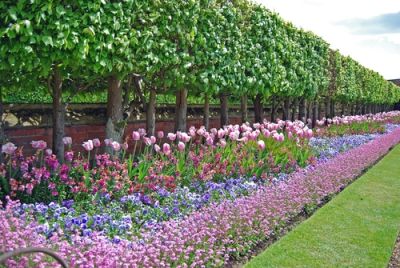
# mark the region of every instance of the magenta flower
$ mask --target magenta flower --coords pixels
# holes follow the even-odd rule
[[[3,145],[2,146],[2,153],[7,153],[5,154],[11,155],[15,152],[17,148],[13,143],[9,142]]]

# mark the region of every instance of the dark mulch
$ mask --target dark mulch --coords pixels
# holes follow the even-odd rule
[[[399,233],[392,256],[388,265],[388,268],[399,268],[400,266],[400,233]]]

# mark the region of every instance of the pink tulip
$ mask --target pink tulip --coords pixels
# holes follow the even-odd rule
[[[12,155],[16,150],[17,148],[13,143],[9,142],[3,145],[2,146],[2,153],[9,154],[7,155]]]
[[[185,150],[185,144],[183,142],[179,142],[178,145],[178,150],[181,152]]]
[[[260,123],[254,123],[253,126],[255,129],[260,129],[261,125]]]
[[[152,145],[151,139],[147,137],[143,137],[143,139],[144,143],[148,146]]]
[[[51,149],[47,149],[46,148],[45,153],[47,156],[51,156],[52,154],[52,150]]]
[[[156,142],[156,137],[155,136],[151,136],[150,138],[151,144],[155,144]]]
[[[98,148],[99,147],[101,146],[101,143],[99,139],[98,138],[94,138],[96,139],[93,139],[93,143],[94,147]]]
[[[313,136],[313,131],[310,129],[308,129],[307,132],[307,137],[310,138]]]
[[[114,151],[120,151],[121,147],[121,144],[119,142],[115,141],[114,140],[111,144],[111,148],[112,147]]]
[[[171,153],[171,149],[169,144],[168,143],[164,143],[163,146],[163,153],[167,155],[169,155]]]
[[[122,149],[126,151],[128,148],[129,147],[127,142],[124,142],[121,146]]]
[[[208,137],[206,140],[206,143],[209,145],[213,145],[214,141],[212,137]]]
[[[37,141],[32,141],[31,144],[34,149],[43,150],[47,147],[47,143],[45,141],[41,140]]]
[[[291,138],[292,140],[293,134],[290,130],[288,133],[288,137],[290,140]]]
[[[164,132],[162,131],[158,131],[157,133],[157,137],[160,139],[164,138]]]
[[[268,136],[269,138],[271,134],[269,130],[268,129],[264,129],[263,132],[264,136],[268,138]]]
[[[137,131],[133,131],[132,134],[132,138],[135,142],[136,141],[140,140],[140,133]]]
[[[92,140],[87,140],[89,141],[84,142],[82,146],[83,146],[86,151],[92,151],[94,147],[93,142]]]
[[[196,128],[192,127],[190,127],[189,130],[189,134],[191,137],[195,137],[196,135]]]
[[[142,128],[139,128],[138,131],[141,137],[142,135],[142,137],[145,136],[146,136],[146,130]]]
[[[63,144],[66,145],[71,145],[72,143],[72,138],[70,137],[65,137],[61,140],[63,140]]]
[[[258,144],[258,148],[261,150],[264,150],[265,148],[265,142],[262,140],[260,140],[256,143]]]
[[[155,152],[158,152],[156,153],[160,152],[161,149],[159,145],[155,144],[154,147]]]
[[[227,144],[225,139],[220,139],[219,143],[222,148],[224,148],[226,145]]]
[[[218,131],[218,138],[221,139],[225,136],[226,132],[224,131],[226,130],[220,129]]]
[[[106,146],[111,146],[111,145],[113,141],[113,139],[109,138],[111,139],[105,139],[104,141]]]
[[[167,136],[170,141],[175,141],[176,139],[176,134],[172,133],[168,133]]]
[[[203,136],[205,132],[206,132],[204,127],[200,127],[197,131],[197,133],[199,136]]]
[[[230,139],[235,141],[236,140],[239,138],[239,131],[234,131],[230,133],[229,136]]]
[[[182,133],[181,135],[181,139],[180,137],[181,141],[182,141],[186,143],[190,141],[191,137],[192,136],[190,136],[186,133]]]

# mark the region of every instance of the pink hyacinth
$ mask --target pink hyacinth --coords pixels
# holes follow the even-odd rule
[[[99,139],[98,138],[94,138],[96,139],[93,139],[93,143],[94,147],[98,148],[99,147],[101,146],[101,143]]]
[[[61,140],[63,140],[63,144],[66,145],[71,145],[72,143],[72,138],[70,137],[65,137]]]
[[[31,144],[34,149],[43,150],[47,147],[47,143],[45,141],[41,140],[37,141],[32,141]]]
[[[15,152],[17,148],[13,143],[9,142],[3,145],[2,146],[2,153],[7,153],[5,154],[11,155]]]
[[[92,140],[87,140],[89,141],[84,142],[82,145],[86,151],[92,151],[94,147],[93,142]]]
[[[136,141],[140,140],[140,133],[137,131],[133,131],[132,134],[132,138],[135,142]]]

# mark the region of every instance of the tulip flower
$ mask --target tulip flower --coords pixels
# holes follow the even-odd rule
[[[51,149],[47,149],[46,148],[45,153],[47,156],[51,156],[52,154],[52,150]]]
[[[264,150],[265,148],[265,142],[263,140],[259,140],[257,143],[258,147],[260,150]]]
[[[185,150],[185,144],[184,143],[180,141],[178,144],[178,150],[181,152]]]
[[[156,137],[155,136],[151,136],[150,139],[151,144],[155,144],[156,142]]]
[[[163,146],[162,150],[163,148],[163,153],[167,155],[169,155],[171,153],[171,149],[169,144],[168,143],[164,143]]]
[[[94,138],[96,139],[93,139],[93,143],[94,147],[98,148],[99,147],[101,146],[101,143],[99,139],[98,138]]]
[[[175,141],[176,139],[176,134],[172,133],[168,133],[167,136],[170,141]]]
[[[9,142],[3,145],[2,146],[2,153],[9,154],[7,155],[12,155],[16,150],[17,148],[13,143]]]
[[[34,149],[43,150],[47,147],[47,143],[45,141],[41,140],[37,141],[32,141],[31,144]]]
[[[111,146],[111,145],[113,141],[113,139],[105,139],[104,141],[106,146]]]
[[[93,141],[91,140],[87,140],[89,141],[84,142],[82,145],[87,152],[88,150],[88,152],[93,150],[94,146]]]
[[[71,145],[72,143],[72,138],[70,137],[64,137],[62,140],[64,145]]]
[[[135,142],[136,141],[140,140],[140,133],[137,131],[133,131],[132,134],[132,138]]]
[[[224,131],[226,130],[220,129],[218,131],[218,138],[221,139],[225,136],[226,132]]]
[[[157,137],[160,139],[164,138],[164,132],[162,131],[158,131],[157,133]]]
[[[114,141],[111,143],[111,147],[112,147],[114,151],[119,151],[121,148],[121,144],[118,142]]]
[[[154,147],[155,152],[158,152],[156,153],[160,152],[161,149],[159,145],[155,144]]]

